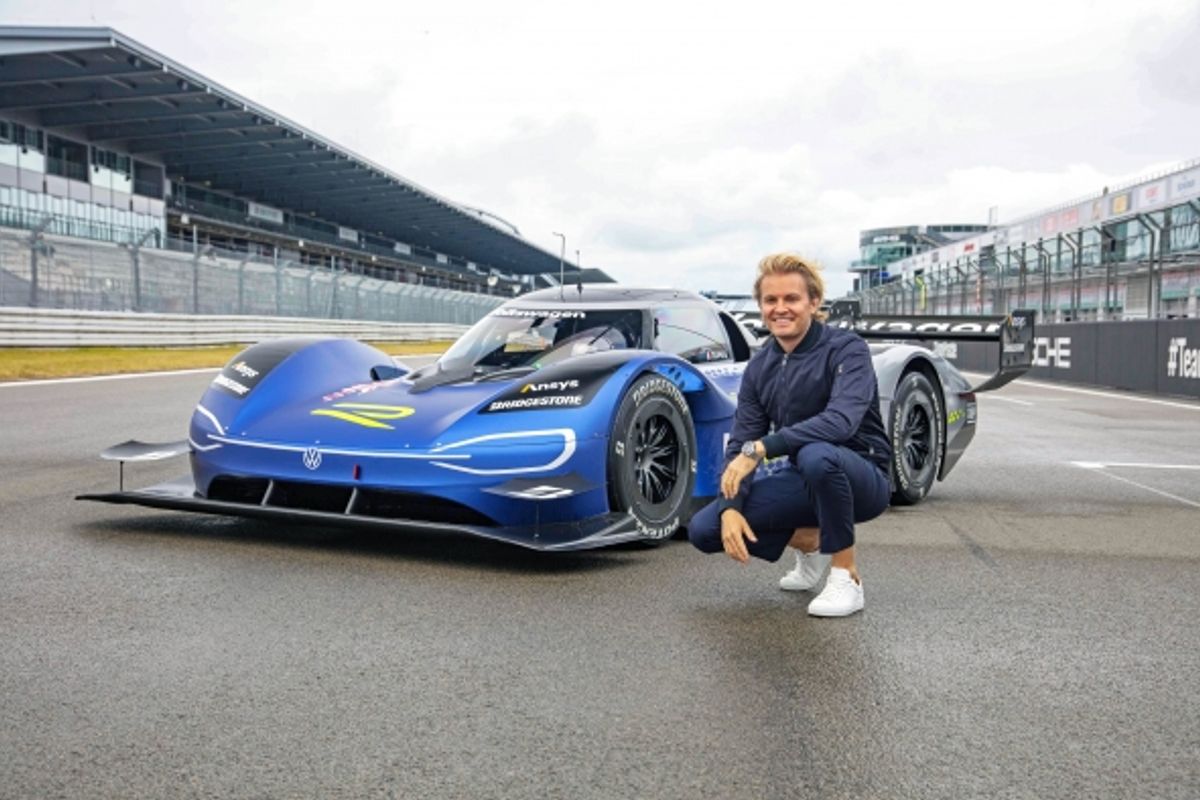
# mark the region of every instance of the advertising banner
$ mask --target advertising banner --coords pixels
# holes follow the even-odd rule
[[[1147,211],[1156,209],[1165,205],[1167,201],[1167,186],[1166,181],[1158,181],[1139,187],[1137,191],[1137,206],[1139,210]]]
[[[1200,197],[1200,168],[1173,176],[1169,180],[1169,193],[1172,200],[1177,202]]]
[[[1096,352],[1097,340],[1095,324],[1048,324],[1035,326],[1033,365],[1028,374],[1041,379],[1057,380],[1089,384],[1096,382]]]
[[[250,217],[278,224],[284,224],[284,215],[282,211],[278,209],[249,201],[247,213]]]
[[[1093,380],[1088,382],[1105,386],[1144,392],[1156,391],[1156,361],[1154,354],[1157,327],[1161,323],[1151,320],[1117,322],[1088,323],[1086,327],[1092,328],[1096,331],[1095,372]]]
[[[1157,324],[1158,333],[1154,358],[1158,378],[1157,391],[1164,394],[1200,397],[1200,319],[1166,320]]]
[[[1200,319],[1154,320],[1087,323],[1038,324],[1035,328],[1033,365],[1026,375],[1036,379],[1194,398],[1200,398]],[[994,344],[968,341],[934,341],[929,346],[963,371],[993,373],[998,365],[998,350]]]

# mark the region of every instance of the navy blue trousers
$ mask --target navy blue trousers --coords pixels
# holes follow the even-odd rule
[[[818,527],[820,531],[820,549],[822,553],[833,553],[854,545],[854,523],[871,520],[883,513],[890,503],[890,485],[885,471],[847,448],[822,442],[805,445],[797,455],[796,462],[770,475],[755,474],[742,510],[758,542],[746,541],[748,552],[755,557],[773,562],[781,557],[797,527]],[[688,524],[688,538],[696,548],[707,553],[723,552],[717,500],[698,511]]]

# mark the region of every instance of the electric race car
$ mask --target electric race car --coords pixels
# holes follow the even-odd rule
[[[432,365],[412,370],[365,343],[335,338],[293,338],[262,342],[240,353],[215,377],[192,413],[187,440],[165,444],[124,442],[101,455],[122,462],[120,491],[80,499],[275,520],[374,527],[392,530],[466,533],[542,550],[583,549],[636,539],[666,539],[716,494],[743,369],[758,345],[751,333],[715,303],[687,291],[589,285],[532,292],[500,306],[471,328]],[[854,327],[867,337],[994,341],[1000,350],[999,371],[974,389],[952,364],[925,347],[896,343],[871,346],[880,389],[881,409],[893,442],[894,503],[916,503],[953,468],[973,436],[976,423],[975,391],[1001,386],[1027,369],[1032,357],[1032,317],[860,317],[855,305],[835,305],[831,323]],[[125,491],[122,464],[183,454],[190,457],[191,473],[175,482]]]

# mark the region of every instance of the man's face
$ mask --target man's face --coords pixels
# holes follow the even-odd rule
[[[768,275],[764,277],[760,286],[760,306],[764,322],[773,336],[783,341],[799,339],[806,333],[811,322],[813,313],[819,309],[820,301],[809,296],[808,288],[802,276],[794,273],[778,275]]]

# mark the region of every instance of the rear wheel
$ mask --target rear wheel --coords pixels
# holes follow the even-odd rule
[[[939,472],[943,456],[943,426],[942,397],[927,376],[919,372],[910,372],[901,379],[891,407],[892,474],[894,487],[892,502],[898,505],[911,505],[920,502],[933,486]]]
[[[639,530],[648,541],[668,538],[681,525],[693,491],[695,476],[695,438],[690,412],[681,392],[672,382],[658,375],[646,375],[633,382],[622,399],[615,416],[608,449],[607,472],[610,504],[613,510],[630,512]]]

